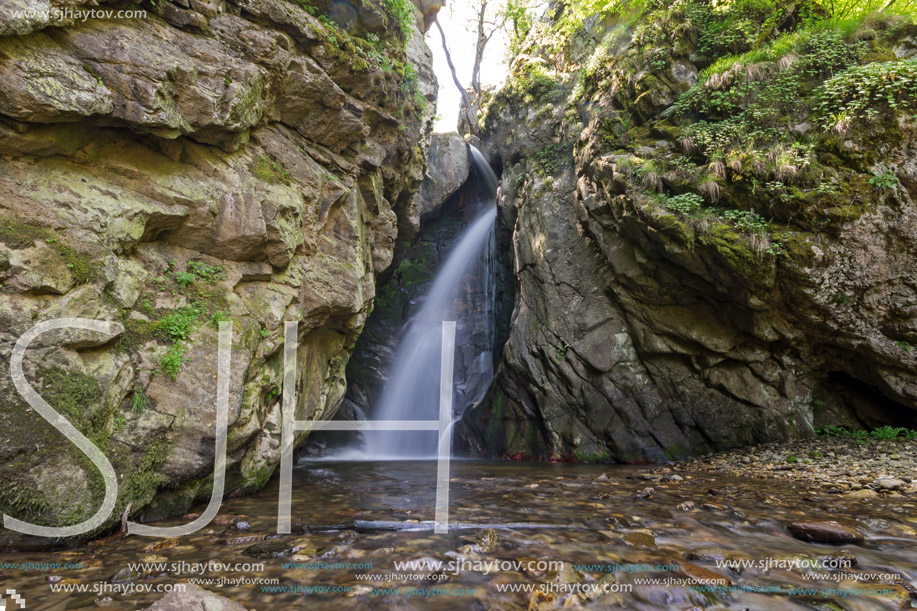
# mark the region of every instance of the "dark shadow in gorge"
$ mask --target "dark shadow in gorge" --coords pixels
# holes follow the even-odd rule
[[[476,188],[475,170],[472,166],[468,181],[439,207],[421,218],[420,231],[409,245],[396,250],[392,264],[377,283],[374,308],[356,345],[346,371],[348,390],[335,420],[361,420],[370,417],[384,387],[388,368],[392,363],[406,323],[417,313],[437,274],[458,238],[480,211],[475,203],[482,199]],[[515,281],[513,273],[511,231],[498,218],[496,228],[494,277],[493,331],[474,329],[457,337],[455,371],[468,371],[467,380],[456,379],[456,393],[472,395],[483,377],[490,374],[471,364],[482,352],[491,352],[494,359],[488,364],[493,372],[501,360],[503,346],[507,340],[515,297]],[[307,455],[322,455],[333,449],[354,446],[360,433],[323,431],[312,435],[303,452]],[[470,307],[480,307],[485,300],[469,286],[461,300]],[[459,424],[455,437],[456,454],[465,454],[462,430]]]

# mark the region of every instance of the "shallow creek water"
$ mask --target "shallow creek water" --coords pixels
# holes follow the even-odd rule
[[[647,467],[570,464],[452,461],[450,533],[433,534],[436,462],[305,462],[295,469],[293,507],[294,535],[275,536],[278,486],[275,479],[258,495],[224,500],[216,522],[200,532],[174,541],[139,537],[111,538],[72,550],[0,553],[0,563],[83,563],[85,568],[49,571],[6,569],[4,588],[15,588],[28,602],[27,609],[141,609],[164,595],[153,592],[112,593],[112,584],[156,587],[197,578],[214,580],[205,587],[252,609],[541,609],[577,603],[591,608],[648,609],[912,609],[917,573],[917,503],[907,497],[851,499],[808,491],[778,480],[735,478],[678,467],[662,481],[645,481]],[[800,542],[787,533],[786,523],[803,518],[830,519],[855,523],[867,538],[862,545],[835,546]],[[470,562],[509,561],[486,575],[481,564],[467,566],[458,574],[411,581],[410,574],[430,575],[431,571],[395,571],[394,562],[421,559],[451,561],[461,557]],[[858,566],[833,572],[822,569],[763,567],[763,563],[815,560],[842,549],[852,552]],[[737,588],[770,588],[771,592],[698,592],[680,581],[711,578],[711,570]],[[210,560],[226,564],[263,562],[263,570],[214,571],[201,576],[171,565],[184,562],[192,566]],[[600,566],[572,568],[576,565],[612,565],[678,565],[677,571],[616,571],[616,586]],[[372,564],[372,568],[283,568],[289,562]],[[740,572],[716,566],[716,558],[745,559],[759,563]],[[552,584],[553,593],[499,591],[515,584]],[[463,595],[404,596],[409,589],[465,590]],[[834,596],[787,594],[791,587],[842,591]],[[50,585],[87,585],[94,592],[51,593]],[[128,562],[168,563],[165,570],[128,570]],[[267,542],[283,556],[260,559],[250,556]],[[275,584],[214,585],[240,579],[277,579]],[[609,592],[587,592],[575,584],[611,584]],[[544,570],[532,561],[564,561],[563,570]],[[887,577],[856,581],[865,574],[896,574],[897,584]],[[373,588],[400,588],[401,595],[373,592]],[[326,591],[275,591],[281,587],[305,589],[312,586]],[[881,595],[865,595],[854,590],[886,589]],[[381,576],[371,581],[356,579],[361,573]],[[654,489],[651,497],[637,498],[648,486]],[[391,574],[409,575],[396,582]],[[636,582],[656,578],[655,585]],[[515,560],[524,568],[508,567]]]

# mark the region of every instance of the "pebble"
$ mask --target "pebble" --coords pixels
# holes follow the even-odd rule
[[[875,483],[878,487],[885,490],[893,490],[902,489],[906,487],[907,483],[901,479],[893,478],[880,478],[875,481]]]
[[[245,555],[254,557],[260,559],[287,556],[293,554],[293,546],[289,541],[279,540],[270,540],[264,542],[249,546],[242,553]]]
[[[675,470],[687,468],[746,478],[773,478],[791,481],[809,487],[813,493],[837,494],[851,499],[904,499],[917,497],[917,484],[912,479],[917,471],[917,440],[878,441],[873,439],[859,444],[847,438],[820,437],[813,439],[776,444],[766,444],[708,456],[675,465]],[[719,489],[709,489],[709,496],[728,496],[730,491]],[[800,499],[807,494],[803,489]]]
[[[636,547],[647,548],[656,548],[655,538],[648,533],[636,531],[634,532],[626,533],[623,538],[626,544]]]
[[[877,492],[871,489],[864,488],[844,493],[844,497],[855,498],[870,498],[879,496]]]
[[[730,579],[718,573],[693,564],[688,562],[681,562],[680,565],[683,573],[696,582],[706,585],[731,585]]]

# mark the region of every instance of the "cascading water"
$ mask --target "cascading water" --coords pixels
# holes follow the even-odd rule
[[[438,273],[419,311],[407,324],[378,404],[373,411],[374,418],[380,420],[437,420],[439,416],[440,361],[443,320],[456,320],[457,333],[454,384],[453,417],[460,416],[464,409],[482,398],[493,377],[494,290],[496,194],[497,178],[479,151],[471,146],[472,167],[465,187],[468,197],[464,206],[471,214],[472,221],[456,242]],[[435,456],[438,441],[435,434],[421,431],[366,432],[365,453],[376,458],[420,458]]]

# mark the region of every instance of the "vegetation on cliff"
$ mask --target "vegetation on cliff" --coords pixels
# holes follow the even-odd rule
[[[620,2],[600,0],[565,4],[554,19],[538,20],[523,12],[511,46],[516,53],[513,77],[497,100],[537,106],[549,99],[565,99],[573,133],[582,119],[576,112],[611,93],[616,107],[602,114],[589,141],[590,154],[622,153],[618,167],[658,203],[695,225],[727,224],[748,235],[757,254],[782,255],[779,239],[789,229],[807,231],[832,230],[896,188],[897,180],[876,156],[883,143],[900,139],[900,129],[909,129],[917,99],[917,62],[901,44],[915,35],[914,7],[906,3],[877,13],[877,3],[747,0],[714,4],[703,0]],[[844,150],[842,142],[854,124],[873,139],[864,150]],[[678,154],[656,154],[651,150],[659,139],[677,143]],[[701,71],[679,74],[683,58]],[[557,145],[540,155],[560,153]],[[594,49],[583,45],[592,36]]]
[[[660,1],[569,2],[552,5],[542,16],[515,5],[510,80],[482,111],[483,140],[503,169],[506,222],[514,224],[521,294],[501,377],[501,418],[507,430],[484,453],[525,454],[524,439],[534,427],[554,457],[610,453],[616,459],[680,455],[760,441],[810,435],[821,425],[913,427],[916,320],[900,299],[912,299],[906,263],[915,243],[911,149],[917,130],[917,23],[912,3],[817,2],[808,0]]]
[[[41,320],[69,317],[113,321],[117,332],[102,338],[84,333],[35,341],[25,356],[25,374],[32,385],[106,453],[120,480],[117,508],[103,528],[111,527],[129,505],[131,519],[148,521],[182,513],[196,500],[209,498],[213,453],[217,325],[231,320],[233,333],[227,492],[253,492],[267,481],[277,464],[284,320],[299,321],[301,398],[297,417],[331,418],[345,393],[344,368],[373,303],[375,275],[390,266],[396,238],[408,239],[420,221],[415,193],[423,177],[425,150],[432,122],[435,79],[416,10],[410,0],[369,0],[355,3],[302,0],[231,1],[223,3],[144,3],[147,17],[49,21],[36,12],[0,14],[2,176],[0,183],[0,307],[0,368],[9,371],[9,354],[18,337]],[[9,439],[0,452],[0,478],[14,483],[0,490],[0,510],[27,521],[57,526],[76,523],[96,510],[103,493],[101,476],[79,451],[23,402],[8,377],[0,376],[0,418]]]

